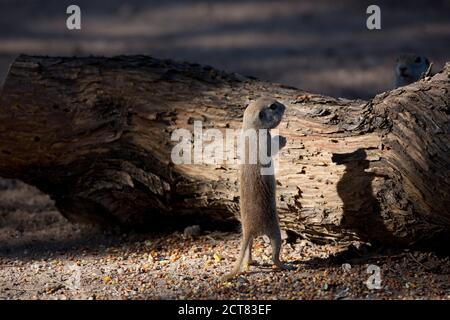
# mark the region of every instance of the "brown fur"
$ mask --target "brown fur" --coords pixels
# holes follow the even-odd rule
[[[230,279],[239,273],[243,262],[247,265],[251,264],[252,260],[251,252],[253,239],[260,235],[266,235],[270,238],[273,255],[273,261],[276,266],[280,268],[284,268],[284,264],[280,261],[281,237],[276,207],[276,200],[275,196],[276,188],[275,178],[273,174],[269,175],[262,175],[261,170],[265,165],[258,161],[254,164],[248,164],[249,150],[249,146],[246,142],[244,155],[245,161],[240,166],[240,206],[242,230],[242,242],[240,255],[232,272],[226,275],[223,279],[226,280]],[[244,113],[243,125],[243,129],[274,129],[280,122],[286,107],[272,98],[261,98],[249,104]],[[268,153],[272,155],[270,148],[271,137],[269,132],[267,138]],[[263,112],[263,116],[259,115]]]

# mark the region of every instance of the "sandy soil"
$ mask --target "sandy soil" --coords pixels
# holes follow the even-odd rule
[[[198,237],[192,238],[177,230],[156,234],[105,232],[88,227],[68,223],[54,208],[48,197],[26,185],[3,180],[0,192],[0,299],[450,299],[450,260],[448,256],[411,250],[373,249],[365,245],[316,245],[305,240],[288,237],[283,244],[283,257],[294,270],[278,271],[271,268],[269,243],[262,238],[255,243],[254,256],[257,265],[251,265],[247,273],[227,283],[220,282],[218,278],[230,269],[238,254],[239,235],[236,231],[224,232],[206,230]],[[380,267],[380,289],[369,289],[366,283],[371,275],[367,272],[370,265]]]
[[[336,96],[367,98],[392,87],[394,58],[401,52],[414,51],[428,55],[438,68],[449,58],[450,40],[450,1],[409,1],[407,7],[392,1],[376,1],[382,8],[382,31],[365,30],[365,9],[370,2],[353,0],[343,1],[242,1],[119,1],[79,0],[83,16],[82,31],[69,32],[65,28],[65,9],[70,1],[50,0],[46,1],[4,0],[0,2],[0,80],[5,77],[9,65],[19,53],[54,55],[87,55],[146,54],[158,57],[193,61],[294,86],[311,91]],[[239,237],[237,231],[221,232],[210,230],[195,238],[185,238],[181,231],[168,231],[162,234],[108,233],[85,226],[73,225],[60,216],[49,198],[33,188],[18,182],[0,179],[0,299],[145,299],[164,298],[353,299],[413,299],[450,299],[450,262],[447,256],[426,252],[385,249],[374,252],[366,247],[319,246],[300,239],[285,240],[283,256],[295,269],[291,271],[276,272],[270,268],[268,245],[261,238],[256,245],[257,266],[251,266],[248,274],[229,283],[222,283],[217,280],[230,266],[237,254]],[[370,264],[379,266],[381,271],[381,289],[369,289],[364,282],[370,277],[366,270]]]

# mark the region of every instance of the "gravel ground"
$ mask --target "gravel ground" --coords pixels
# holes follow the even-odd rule
[[[196,237],[185,236],[182,231],[171,231],[159,234],[104,232],[89,227],[71,224],[60,216],[47,196],[24,184],[7,182],[4,188],[0,185],[0,299],[7,299],[450,299],[450,257],[428,252],[386,249],[376,251],[365,245],[317,245],[301,239],[284,239],[282,256],[294,269],[289,271],[273,270],[270,261],[270,247],[262,237],[255,242],[254,255],[257,264],[250,266],[247,273],[227,283],[219,282],[219,277],[230,269],[238,254],[239,233],[208,230]],[[370,276],[368,269],[369,264],[380,267],[381,289],[368,289],[366,282]]]

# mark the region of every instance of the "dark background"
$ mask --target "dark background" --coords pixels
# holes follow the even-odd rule
[[[350,0],[338,1],[326,0],[278,1],[218,0],[198,1],[80,0],[76,1],[56,0],[0,0],[0,80],[5,77],[9,65],[16,55],[21,53],[51,55],[92,55],[143,54],[159,57],[188,60],[293,86],[310,91],[335,96],[369,98],[392,87],[395,58],[400,52],[415,52],[428,56],[434,63],[437,71],[448,58],[450,46],[450,0],[423,1],[372,1]],[[80,5],[82,13],[82,31],[70,31],[66,29],[66,7],[71,4]],[[381,7],[382,19],[382,30],[371,31],[366,28],[366,9],[369,4],[376,4]]]

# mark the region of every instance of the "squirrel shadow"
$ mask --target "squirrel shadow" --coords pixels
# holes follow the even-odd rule
[[[394,241],[392,233],[386,227],[381,216],[381,208],[379,203],[373,192],[372,181],[377,177],[388,177],[386,176],[366,171],[370,165],[365,149],[361,148],[351,153],[337,154],[332,154],[332,161],[337,164],[346,166],[345,172],[340,180],[337,184],[337,191],[339,196],[343,202],[343,211],[342,226],[356,233],[359,238],[376,246],[382,243],[388,243]]]

